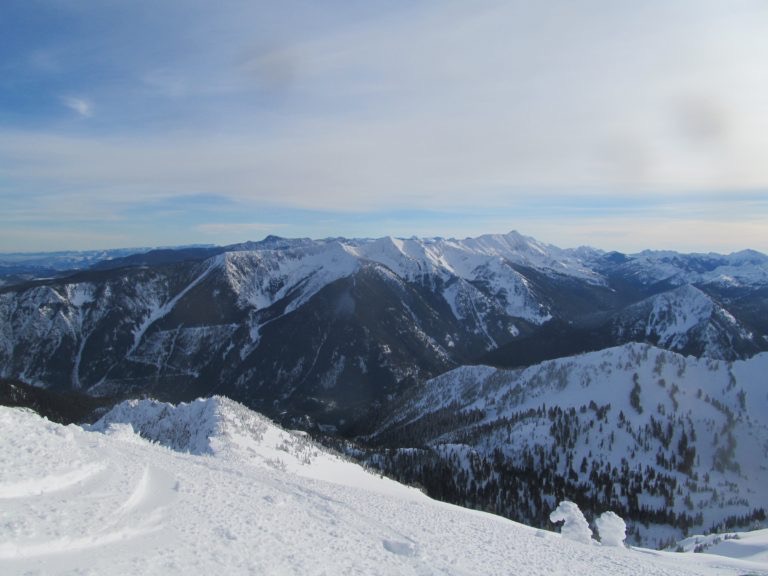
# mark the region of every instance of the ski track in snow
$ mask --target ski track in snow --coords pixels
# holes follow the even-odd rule
[[[0,484],[0,499],[8,499],[28,497],[63,490],[73,485],[82,482],[101,471],[103,467],[97,463],[94,463],[65,473],[46,476],[38,478],[31,478],[21,482],[4,484]]]
[[[432,501],[419,492],[364,472],[357,466],[327,454],[260,418],[224,411],[232,404],[223,404],[213,435],[213,454],[180,453],[138,437],[129,424],[113,424],[102,433],[55,425],[23,411],[0,407],[0,439],[11,439],[8,450],[0,451],[0,470],[15,467],[6,477],[0,471],[0,485],[15,496],[0,502],[0,574],[290,574],[500,575],[534,575],[573,574],[646,576],[768,574],[768,565],[701,554],[676,554],[585,545],[563,539],[560,535],[531,528],[494,516]],[[50,478],[48,489],[33,494],[33,478]],[[80,478],[60,472],[70,459],[80,464],[69,472],[80,472]],[[11,485],[27,487],[9,491]]]
[[[31,477],[23,481],[0,484],[0,543],[0,574],[24,573],[19,566],[35,565],[43,569],[43,573],[71,573],[69,568],[63,569],[71,560],[92,553],[99,555],[117,545],[123,547],[142,544],[133,542],[165,528],[166,511],[174,502],[179,487],[173,473],[153,464],[143,464],[140,458],[121,455],[94,434],[68,431],[61,435],[70,445],[70,451],[79,462],[88,457],[93,460],[69,472],[44,475],[40,478]],[[27,467],[25,471],[31,476],[44,470],[50,461],[11,461],[12,455],[1,462],[5,466]],[[53,432],[54,449],[66,449]],[[36,435],[45,439],[46,433]],[[49,459],[55,462],[56,454]],[[3,429],[4,438],[8,430]]]

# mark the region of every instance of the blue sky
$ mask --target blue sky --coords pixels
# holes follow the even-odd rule
[[[294,237],[411,235],[458,237],[515,230],[563,247],[584,245],[628,251],[650,248],[728,252],[749,247],[768,253],[768,5],[762,0],[651,0],[633,3],[604,0],[319,2],[298,1],[3,0],[0,13],[0,252],[237,242],[273,234]]]

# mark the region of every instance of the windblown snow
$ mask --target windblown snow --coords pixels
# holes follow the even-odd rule
[[[323,450],[302,435],[282,430],[265,418],[221,397],[172,406],[151,401],[134,401],[120,405],[90,429],[57,425],[24,410],[0,407],[0,574],[455,574],[537,574],[649,575],[768,574],[765,553],[749,555],[743,544],[735,558],[705,554],[656,552],[573,542],[553,533],[534,529],[494,516],[432,501],[418,491],[371,474],[356,465]],[[742,541],[766,548],[766,537],[744,535]]]

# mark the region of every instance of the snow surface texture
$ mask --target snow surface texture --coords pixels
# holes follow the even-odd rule
[[[175,407],[148,401],[125,404],[113,411],[90,432],[76,426],[59,426],[22,409],[0,408],[0,574],[286,574],[523,575],[581,574],[604,575],[707,575],[768,574],[768,563],[703,554],[679,554],[579,544],[552,533],[533,529],[501,518],[432,501],[419,492],[374,475],[315,446],[302,435],[287,432],[241,406],[220,397]]]
[[[626,525],[623,519],[612,511],[606,511],[594,520],[597,528],[601,543],[607,546],[622,546],[626,537]]]
[[[586,544],[592,544],[592,532],[582,512],[575,503],[568,501],[561,501],[558,506],[550,515],[550,522],[557,523],[563,522],[561,533],[564,538]]]

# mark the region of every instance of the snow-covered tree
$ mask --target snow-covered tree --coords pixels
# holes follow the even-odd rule
[[[588,544],[592,542],[592,532],[583,514],[579,508],[575,503],[568,501],[561,501],[556,509],[550,515],[550,521],[554,523],[563,522],[561,533],[563,537],[576,541]]]
[[[626,537],[626,525],[623,519],[612,511],[607,511],[594,520],[602,544],[608,546],[616,546],[621,547]]]

